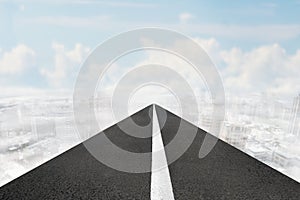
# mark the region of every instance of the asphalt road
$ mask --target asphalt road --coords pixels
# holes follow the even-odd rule
[[[230,200],[237,199],[249,199],[295,200],[299,199],[300,189],[300,184],[275,170],[251,157],[219,139],[213,150],[203,159],[198,158],[200,148],[206,134],[207,133],[199,128],[195,139],[192,144],[184,154],[176,161],[169,165],[169,170],[173,188],[174,196],[176,200],[211,199],[226,199]],[[165,146],[173,139],[181,120],[182,119],[167,111],[167,120],[161,131],[163,141]],[[166,151],[166,158],[170,157],[171,152]],[[162,108],[156,109],[159,114]],[[185,122],[190,127],[194,125]],[[185,134],[189,134],[188,130]]]

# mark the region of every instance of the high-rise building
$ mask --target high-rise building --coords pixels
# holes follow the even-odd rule
[[[294,98],[293,104],[291,112],[291,116],[289,124],[289,133],[290,133],[296,136],[300,137],[300,93],[298,96]]]
[[[31,127],[32,125],[32,130],[34,134],[35,135],[37,140],[40,140],[51,137],[55,137],[56,135],[56,127],[55,120],[52,118],[48,118],[50,119],[43,117],[35,117],[32,122]]]
[[[251,130],[247,125],[239,123],[228,123],[228,122],[224,124],[222,136],[225,141],[240,149],[244,149],[247,141],[248,136],[251,132]]]

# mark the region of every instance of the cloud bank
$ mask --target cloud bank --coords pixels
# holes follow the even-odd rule
[[[288,53],[281,45],[277,43],[259,46],[250,50],[246,51],[238,47],[233,47],[229,49],[223,49],[221,44],[214,38],[194,38],[194,40],[202,46],[216,65],[223,80],[226,94],[240,95],[255,93],[264,93],[290,99],[300,93],[300,50],[293,53]],[[31,48],[25,45],[21,44],[8,51],[0,50],[0,75],[4,81],[7,75],[22,74],[34,66],[36,66],[42,78],[47,80],[49,88],[71,89],[69,83],[71,83],[71,88],[74,82],[81,63],[86,57],[91,49],[79,43],[75,44],[73,48],[69,49],[60,43],[54,42],[51,49],[54,51],[52,68],[47,68],[41,67],[43,63],[36,63],[37,57],[40,55]],[[192,81],[194,75],[187,70],[188,66],[178,59],[171,55],[164,53],[154,53],[148,52],[146,57],[142,60],[137,61],[136,65],[154,62],[163,64],[167,66],[173,66],[178,70],[181,68],[185,76]],[[112,69],[116,75],[120,75],[123,66],[118,63],[114,66],[121,67],[121,69]],[[20,87],[26,86],[26,82],[20,83]],[[200,85],[195,82],[193,82],[196,89]],[[110,81],[115,81],[115,78],[111,78]],[[36,86],[40,85],[37,81]]]

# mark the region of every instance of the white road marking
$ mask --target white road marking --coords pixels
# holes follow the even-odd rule
[[[174,200],[174,196],[170,177],[169,170],[163,144],[160,128],[158,121],[155,105],[153,106],[152,131],[152,137],[153,135],[152,144],[152,162],[151,185],[151,200]],[[163,166],[161,165],[166,166],[162,168],[158,170],[156,170],[159,166]],[[153,152],[159,152],[157,151],[162,150],[159,154]]]

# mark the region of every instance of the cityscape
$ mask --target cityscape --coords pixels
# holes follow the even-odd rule
[[[0,100],[0,161],[2,164],[0,167],[0,185],[3,185],[67,150],[79,143],[91,135],[83,137],[77,133],[74,118],[72,97],[67,97],[23,98],[4,98]],[[294,179],[300,182],[300,147],[298,146],[300,138],[300,95],[296,96],[289,102],[279,101],[274,97],[263,94],[256,94],[246,97],[226,96],[226,112],[225,119],[221,126],[221,130],[218,137],[251,156]],[[95,105],[95,110],[101,120],[100,131],[114,124],[112,117],[107,115],[109,106],[109,98],[99,98],[89,99],[91,106]],[[193,121],[194,124],[205,130],[209,131],[212,124],[212,119],[210,115],[212,107],[208,98],[199,98],[198,104],[200,112],[198,121]],[[165,101],[163,106],[172,112],[176,112],[178,106],[169,101]],[[86,121],[79,124],[89,130],[88,116]],[[138,102],[141,108],[144,102]],[[132,109],[131,114],[137,110]],[[196,113],[189,113],[192,115]]]

